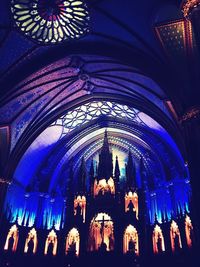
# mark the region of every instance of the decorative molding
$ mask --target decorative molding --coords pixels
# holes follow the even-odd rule
[[[200,118],[200,108],[199,106],[197,107],[193,107],[188,110],[181,118],[180,121],[181,123],[190,121],[195,120],[199,118]]]
[[[196,9],[200,4],[200,0],[187,0],[183,2],[182,7],[182,11],[183,13],[185,18],[188,19],[189,19],[190,15],[194,9]]]
[[[177,55],[186,56],[187,47],[186,44],[186,38],[185,23],[184,19],[179,19],[181,20],[170,21],[160,24],[156,25],[155,28],[155,32],[158,39],[163,49],[167,56],[171,59],[177,58]]]

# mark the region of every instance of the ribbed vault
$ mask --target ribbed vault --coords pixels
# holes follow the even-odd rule
[[[93,55],[77,55],[66,57],[51,64],[39,70],[25,79],[17,85],[6,95],[1,99],[0,120],[5,125],[9,124],[10,132],[10,158],[13,169],[6,169],[6,176],[11,178],[18,162],[29,146],[38,135],[53,122],[71,110],[80,106],[87,102],[96,100],[98,101],[107,100],[119,102],[128,105],[149,115],[161,124],[173,137],[177,142],[178,146],[184,151],[179,136],[179,131],[166,105],[165,101],[167,97],[164,92],[157,83],[140,70],[112,58]]]

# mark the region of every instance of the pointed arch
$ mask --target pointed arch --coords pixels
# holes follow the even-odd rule
[[[77,256],[79,256],[80,250],[80,236],[79,232],[76,228],[72,228],[69,232],[67,236],[66,243],[66,249],[65,251],[66,255],[72,253],[73,253]]]
[[[123,252],[124,254],[128,253],[132,253],[137,255],[138,257],[139,255],[139,239],[137,229],[132,225],[128,225],[126,229],[125,230],[123,240]]]
[[[16,225],[13,225],[10,229],[7,236],[4,248],[4,250],[12,250],[10,251],[15,252],[17,249],[18,241],[19,237],[19,233],[18,228]]]
[[[31,253],[35,254],[37,249],[38,240],[37,237],[37,233],[35,229],[36,228],[32,228],[29,232],[25,242],[24,253],[28,253],[30,248],[29,246],[31,241],[33,243],[33,247],[30,252]]]
[[[133,206],[133,211],[136,212],[136,217],[138,220],[138,214],[139,210],[138,205],[138,196],[137,192],[128,191],[130,192],[126,193],[125,198],[125,212],[128,212],[129,210],[129,206],[130,202],[132,203],[134,207]]]
[[[185,229],[186,239],[187,245],[190,249],[192,247],[193,243],[193,227],[190,217],[187,215],[185,219]]]
[[[95,251],[99,250],[103,248],[107,251],[111,251],[114,250],[114,227],[113,222],[111,218],[108,214],[104,213],[98,213],[92,220],[90,224],[89,241],[88,247],[89,251]]]
[[[74,202],[74,214],[75,216],[79,215],[82,216],[83,220],[83,223],[85,223],[86,209],[86,197],[84,196],[77,195],[79,196],[75,197]],[[79,211],[80,208],[80,213]],[[79,213],[81,214],[78,214]]]
[[[172,252],[176,252],[182,248],[182,244],[181,239],[179,228],[176,222],[174,221],[172,221],[170,229],[170,234],[171,244]]]
[[[161,226],[156,225],[154,228],[152,237],[153,245],[153,251],[155,254],[160,253],[165,251],[165,247],[164,238],[162,231],[163,230],[159,227]]]
[[[102,180],[97,181],[97,179],[95,179],[94,184],[94,197],[95,197],[101,194],[102,195],[109,193],[112,195],[116,194],[115,193],[115,186],[113,178],[110,177],[108,180],[104,179],[100,179]]]
[[[53,253],[51,254],[55,256],[57,252],[57,242],[58,244],[57,236],[54,230],[51,230],[48,235],[46,239],[45,246],[44,254],[47,255],[49,253]],[[52,251],[49,251],[51,245],[52,249]]]

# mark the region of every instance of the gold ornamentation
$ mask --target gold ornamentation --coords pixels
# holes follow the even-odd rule
[[[184,16],[184,17],[188,19],[193,9],[197,8],[200,4],[200,0],[187,0],[183,3],[182,8],[182,9]]]
[[[190,121],[194,119],[197,119],[199,117],[200,119],[200,107],[193,107],[187,111],[181,118],[180,120],[181,124],[183,122]]]

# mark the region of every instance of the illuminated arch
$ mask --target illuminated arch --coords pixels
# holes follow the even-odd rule
[[[69,232],[67,236],[66,243],[66,254],[70,254],[68,253],[73,252],[77,255],[75,256],[79,256],[80,250],[80,236],[78,230],[76,228],[72,228]]]
[[[185,228],[186,240],[188,247],[192,247],[193,243],[193,227],[190,217],[187,215],[185,219]]]
[[[130,192],[126,193],[125,198],[125,212],[128,212],[129,210],[129,204],[131,200],[134,206],[134,211],[136,212],[136,216],[138,220],[138,214],[139,210],[138,205],[138,194],[135,192],[128,191]]]
[[[27,237],[26,240],[24,249],[24,253],[28,253],[29,246],[29,242],[32,241],[34,245],[33,247],[33,251],[30,252],[34,254],[35,254],[37,249],[38,240],[37,237],[37,233],[35,229],[36,228],[32,228],[29,232]]]
[[[156,225],[154,229],[152,237],[153,243],[153,251],[156,255],[158,253],[166,251],[165,250],[165,248],[164,237],[161,229],[160,226]]]
[[[139,256],[139,239],[137,230],[134,226],[130,225],[129,224],[125,230],[123,240],[123,253],[126,254],[127,252],[135,254]]]
[[[102,179],[98,181],[96,180],[98,179],[95,179],[94,186],[94,195],[95,197],[99,195],[99,194],[103,195],[107,193],[111,193],[113,196],[115,193],[115,186],[113,178],[109,178],[107,182],[106,179]]]
[[[11,251],[14,252],[16,251],[19,237],[19,234],[18,229],[16,225],[13,225],[10,229],[7,236],[4,248],[4,250],[9,250],[9,245],[11,244],[12,246],[11,248],[10,246]],[[12,244],[10,243],[12,239],[13,243],[14,244]]]
[[[46,239],[44,253],[46,256],[48,253],[49,246],[51,243],[52,247],[52,255],[54,255],[55,256],[57,252],[57,245],[58,241],[57,240],[57,236],[54,230],[51,230],[48,235]]]
[[[79,196],[75,197],[74,202],[74,214],[76,217],[77,213],[77,207],[80,206],[81,215],[83,219],[83,223],[85,223],[86,207],[86,197],[84,196],[77,195]]]
[[[89,248],[88,246],[89,251],[95,251],[100,250],[103,244],[106,245],[106,251],[110,251],[114,250],[114,231],[113,222],[111,218],[108,214],[104,213],[98,213],[92,220],[90,224],[89,241]]]
[[[181,239],[179,228],[176,222],[174,221],[172,221],[170,229],[170,234],[171,244],[172,252],[176,252],[178,250],[182,248],[182,244]]]
[[[138,124],[145,125],[145,123],[140,117],[140,111],[134,108],[130,107],[126,105],[122,105],[116,102],[112,101],[91,101],[89,102],[84,104],[68,112],[55,121],[52,125],[61,125],[63,126],[63,130],[62,135],[63,136],[75,129],[77,127],[87,123],[99,118],[100,117],[104,116],[108,116],[109,118],[113,118],[124,119],[127,121],[134,122]]]

